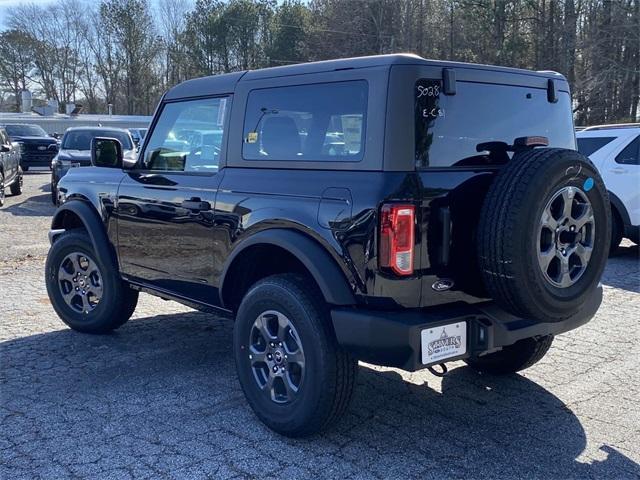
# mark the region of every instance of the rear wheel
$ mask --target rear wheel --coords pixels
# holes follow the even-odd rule
[[[17,176],[13,183],[11,184],[10,189],[12,195],[19,195],[22,193],[23,181],[23,173],[21,167],[18,167],[18,171]]]
[[[357,361],[338,345],[331,327],[328,311],[314,285],[303,277],[288,274],[268,277],[252,287],[242,300],[234,328],[234,353],[238,377],[248,402],[258,417],[270,428],[283,435],[295,437],[316,433],[338,419],[347,409],[354,387],[357,370]]]
[[[121,280],[117,271],[111,262],[101,258],[94,252],[92,244],[87,235],[81,231],[70,231],[59,236],[53,244],[47,257],[45,272],[45,279],[48,295],[54,309],[63,322],[73,329],[85,333],[107,333],[123,325],[133,313],[137,304],[138,292],[131,289]]]
[[[467,364],[476,370],[484,373],[497,374],[505,374],[514,373],[530,367],[542,359],[551,347],[554,338],[553,334],[545,336],[529,338],[521,340],[512,345],[508,346],[497,352],[475,358],[464,360]]]

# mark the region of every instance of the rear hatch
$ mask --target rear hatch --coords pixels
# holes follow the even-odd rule
[[[425,69],[413,78],[414,161],[421,192],[420,204],[416,213],[421,246],[419,254],[422,279],[421,306],[459,301],[476,302],[486,297],[477,264],[476,233],[479,216],[488,187],[501,166],[513,156],[494,143],[486,149],[486,142],[501,142],[511,146],[516,138],[537,136],[546,137],[550,147],[575,149],[575,138],[568,85],[560,75],[545,74],[474,68],[444,68],[440,69]]]

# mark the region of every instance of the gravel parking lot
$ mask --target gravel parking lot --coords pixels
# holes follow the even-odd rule
[[[143,294],[133,320],[109,336],[92,336],[75,333],[61,324],[50,306],[43,281],[43,267],[48,246],[47,233],[53,209],[48,190],[49,171],[36,171],[25,176],[25,194],[9,198],[0,213],[0,478],[262,478],[640,478],[640,267],[638,247],[625,242],[619,255],[611,259],[604,276],[605,300],[596,318],[585,327],[558,337],[550,353],[538,364],[521,375],[502,377],[480,376],[456,361],[450,374],[441,380],[424,371],[413,374],[361,364],[357,391],[347,416],[337,427],[322,436],[301,440],[284,439],[270,432],[251,414],[236,380],[231,352],[230,322]]]

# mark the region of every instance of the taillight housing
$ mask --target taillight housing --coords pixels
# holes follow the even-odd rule
[[[380,222],[380,233],[379,266],[385,268],[390,268],[395,274],[403,276],[412,275],[414,271],[414,257],[415,237],[414,233],[415,225],[415,206],[403,204],[386,204],[381,207]]]

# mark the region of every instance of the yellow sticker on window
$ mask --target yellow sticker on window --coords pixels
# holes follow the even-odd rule
[[[258,133],[256,132],[249,132],[247,136],[247,143],[256,143],[258,138]]]

